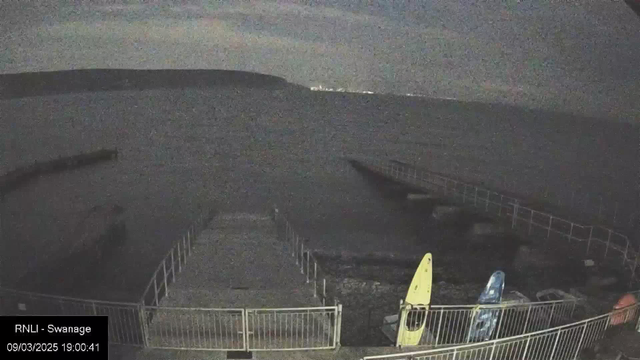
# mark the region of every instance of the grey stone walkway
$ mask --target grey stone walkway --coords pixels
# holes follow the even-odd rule
[[[332,342],[333,327],[330,313],[323,309],[308,309],[321,306],[320,299],[313,296],[313,289],[301,272],[285,243],[277,239],[276,224],[266,215],[240,213],[236,214],[222,214],[215,218],[197,239],[191,254],[176,277],[176,282],[169,286],[169,295],[162,299],[158,308],[148,307],[148,343],[151,348],[217,350],[241,349],[247,344],[253,348],[291,348],[328,347]]]
[[[276,234],[276,226],[270,217],[260,214],[234,213],[236,214],[221,214],[210,223],[209,228],[201,233],[183,271],[178,275],[175,283],[169,287],[169,296],[161,300],[161,306],[182,307],[223,308],[247,308],[320,306],[319,300],[313,297],[312,285],[306,283],[306,276],[301,273],[285,242],[278,240]]]

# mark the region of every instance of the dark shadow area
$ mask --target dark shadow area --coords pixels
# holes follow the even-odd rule
[[[122,69],[82,69],[78,70],[8,74],[0,75],[0,99],[7,99],[36,96],[55,95],[70,93],[127,90],[138,90],[190,88],[232,87],[271,89],[282,89],[288,86],[296,86],[279,77],[250,72],[222,70],[144,70]]]
[[[640,1],[636,0],[625,0],[625,2],[639,17],[640,15]]]
[[[432,214],[435,206],[452,205],[450,201],[433,196],[427,199],[407,200],[407,194],[429,194],[425,190],[403,185],[354,162],[350,162],[362,177],[364,184],[405,217],[410,218],[417,234],[416,255],[410,256],[391,253],[371,253],[364,249],[357,253],[335,253],[318,251],[314,253],[335,288],[336,294],[344,306],[342,344],[348,346],[388,346],[391,342],[379,331],[383,317],[398,313],[398,301],[406,296],[407,288],[422,257],[427,252],[433,253],[433,285],[431,303],[439,305],[474,304],[493,271],[501,270],[506,273],[505,294],[516,290],[535,302],[537,292],[549,288],[562,289],[568,293],[571,289],[579,289],[582,293],[599,299],[617,295],[626,290],[621,288],[623,280],[607,286],[593,284],[607,277],[624,278],[623,274],[603,264],[595,268],[585,268],[579,249],[580,244],[554,243],[536,243],[530,238],[511,231],[510,224],[462,207],[459,212],[445,221],[435,219]],[[495,233],[473,234],[474,224],[486,225],[501,231]]]
[[[79,223],[77,227],[70,232],[69,237],[73,242],[68,249],[66,254],[42,261],[20,278],[9,282],[11,288],[45,294],[81,297],[83,293],[91,290],[88,285],[99,286],[100,279],[96,277],[102,267],[109,266],[109,261],[117,250],[122,248],[126,244],[127,238],[127,230],[124,215],[125,210],[117,205],[112,206],[97,206],[89,210],[84,220]]]

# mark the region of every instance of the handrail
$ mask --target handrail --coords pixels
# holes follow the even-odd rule
[[[573,299],[565,299],[545,301],[536,302],[516,303],[492,304],[475,304],[453,305],[430,305],[429,307],[430,309],[439,308],[447,309],[448,308],[457,308],[480,309],[501,309],[507,307],[526,307],[534,305],[551,305],[560,303],[575,302],[582,302],[585,300],[581,298],[577,298]],[[421,305],[419,304],[412,304],[415,305]]]
[[[313,282],[314,297],[320,297],[323,305],[326,305],[327,295],[327,281],[326,277],[322,276],[323,272],[318,262],[308,244],[308,240],[301,237],[294,229],[285,215],[281,213],[277,206],[274,204],[273,209],[276,225],[281,218],[284,225],[285,231],[284,240],[287,241],[292,248],[292,256],[295,257],[296,265],[300,265],[300,270],[302,274],[306,275],[306,283]],[[334,294],[333,298],[335,306],[340,302]],[[319,278],[318,273],[320,273],[320,283],[318,282]],[[320,291],[317,287],[322,286]],[[305,243],[307,248],[305,250]]]
[[[624,313],[626,314],[624,323],[636,320],[640,309],[640,304],[636,304],[622,309],[617,310],[591,318],[552,328],[504,338],[487,341],[478,343],[474,343],[449,347],[409,352],[382,355],[366,356],[361,359],[364,360],[389,359],[412,359],[419,357],[441,356],[451,353],[459,353],[468,350],[476,350],[484,348],[495,348],[498,344],[514,343],[520,340],[530,339],[537,336],[555,334],[559,335],[562,331],[583,326],[583,336],[586,331],[586,326],[591,323],[608,318],[610,319]],[[577,347],[577,351],[581,350],[582,340]],[[554,348],[558,345],[556,340]],[[629,315],[633,310],[633,316]],[[606,327],[610,326],[608,321]]]
[[[176,265],[178,265],[178,272],[182,272],[182,267],[186,264],[187,258],[190,254],[195,239],[191,239],[202,231],[207,222],[211,220],[213,212],[212,210],[208,210],[193,223],[188,229],[185,235],[183,235],[167,253],[157,266],[143,293],[139,303],[146,305],[146,300],[150,292],[153,284],[154,297],[152,304],[159,305],[161,291],[166,296],[168,293],[168,284],[175,282],[176,272]],[[163,279],[158,286],[158,280],[159,276]],[[159,274],[162,269],[162,275]]]
[[[606,257],[609,249],[615,250],[621,253],[623,266],[628,267],[631,272],[631,283],[639,281],[636,271],[640,257],[640,253],[633,248],[627,236],[598,225],[585,226],[548,213],[520,205],[522,201],[514,197],[506,195],[458,180],[451,178],[396,161],[363,158],[361,159],[353,159],[374,170],[399,181],[431,190],[427,185],[435,186],[435,191],[443,192],[447,196],[451,196],[461,198],[464,205],[468,203],[476,207],[484,207],[485,212],[498,209],[497,216],[512,218],[512,228],[516,228],[519,220],[529,225],[527,231],[530,236],[534,226],[547,232],[547,240],[552,234],[566,237],[569,241],[574,240],[587,242],[587,253],[593,241],[606,245],[604,256]],[[542,224],[534,220],[534,217],[544,217],[546,223]],[[607,240],[598,238],[598,233],[603,233]],[[530,215],[526,218],[518,215],[523,212]],[[565,225],[565,230],[558,230],[558,225]],[[468,193],[468,189],[474,190]],[[621,241],[622,245],[616,244]]]

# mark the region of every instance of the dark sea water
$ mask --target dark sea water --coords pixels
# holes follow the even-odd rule
[[[316,248],[331,250],[415,252],[417,247],[428,250],[428,244],[419,243],[409,221],[388,205],[339,157],[346,156],[390,157],[413,162],[441,172],[453,173],[527,195],[548,194],[568,204],[574,190],[593,199],[602,196],[606,205],[618,202],[617,216],[623,219],[636,209],[638,194],[638,126],[507,107],[390,96],[270,90],[193,90],[189,89],[92,93],[5,100],[0,102],[0,172],[38,160],[104,147],[116,147],[121,151],[118,161],[47,177],[7,195],[2,206],[4,240],[3,269],[5,279],[11,279],[43,257],[63,253],[69,241],[66,236],[83,212],[96,205],[117,203],[126,209],[129,238],[127,246],[88,284],[86,293],[98,298],[137,300],[161,258],[203,209],[213,207],[222,211],[265,211],[277,203]]]

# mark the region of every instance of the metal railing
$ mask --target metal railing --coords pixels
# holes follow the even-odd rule
[[[205,229],[209,221],[212,219],[213,211],[209,210],[208,212],[197,219],[189,228],[184,236],[182,236],[161,261],[152,276],[141,298],[140,303],[149,306],[159,306],[161,299],[169,294],[168,284],[169,285],[175,282],[177,273],[181,272],[183,267],[187,264],[187,260],[195,243],[196,237],[201,231]]]
[[[220,350],[225,351],[236,350],[257,351],[280,350],[310,350],[333,349],[339,344],[339,337],[341,305],[326,307],[263,309],[226,308],[222,309],[198,308],[145,307],[145,316],[154,318],[148,324],[148,347],[162,349],[199,350]]]
[[[233,350],[307,350],[332,349],[339,345],[342,305],[321,307],[269,309],[253,309],[231,308],[218,309],[206,308],[187,308],[144,306],[138,303],[112,302],[47,295],[0,288],[0,307],[3,315],[107,315],[109,320],[109,343],[163,349],[218,350],[226,351]]]
[[[633,229],[637,223],[640,213],[636,210],[631,210],[637,208],[636,203],[632,201],[609,201],[607,193],[591,193],[575,189],[571,191],[554,193],[550,190],[552,186],[548,184],[524,189],[517,187],[514,180],[509,180],[507,173],[514,171],[512,166],[492,164],[491,168],[493,172],[489,175],[485,171],[479,172],[477,168],[472,169],[464,166],[454,166],[451,171],[460,175],[461,180],[474,181],[485,181],[493,183],[498,187],[513,192],[526,191],[523,195],[565,208],[584,217],[590,218],[606,224],[605,227],[612,227],[628,229]],[[535,175],[527,169],[523,169],[522,176]]]
[[[274,215],[275,221],[282,235],[283,239],[290,247],[292,255],[295,259],[296,263],[300,268],[301,273],[306,275],[306,283],[312,283],[314,291],[314,297],[319,297],[324,307],[325,305],[332,302],[337,305],[339,302],[335,294],[329,295],[332,291],[327,289],[327,276],[325,276],[316,258],[314,257],[307,240],[300,236],[298,234],[285,216],[278,208],[274,206]]]
[[[490,312],[497,320],[496,326],[489,339],[498,339],[537,331],[573,322],[576,307],[581,305],[583,301],[578,299],[529,303],[486,305],[430,305],[425,312],[421,307],[406,303],[400,305],[400,312],[398,317],[403,325],[407,325],[425,322],[423,335],[418,345],[437,347],[472,343],[478,340],[471,338],[471,330],[475,322],[475,318],[481,311]],[[397,326],[399,332],[405,331],[406,326]]]
[[[107,315],[109,319],[109,343],[114,344],[131,345],[164,349],[213,350],[227,351],[232,350],[262,351],[267,350],[312,350],[337,348],[340,340],[342,305],[337,303],[333,306],[265,309],[225,308],[221,309],[164,307],[159,306],[160,300],[169,293],[168,286],[175,282],[176,276],[186,264],[197,234],[206,227],[212,216],[211,211],[194,223],[182,238],[161,261],[144,292],[142,299],[137,303],[99,301],[33,293],[9,289],[0,288],[0,314],[15,315]],[[306,263],[298,258],[303,274],[307,274],[307,282],[311,282],[309,266],[309,252],[301,248],[298,255],[307,254]],[[317,284],[317,270],[314,274],[314,284]],[[327,299],[324,291],[320,297]],[[288,226],[290,234],[292,229]]]
[[[591,347],[594,343],[602,339],[609,328],[627,325],[634,325],[640,313],[640,304],[635,305],[585,320],[549,329],[505,338],[477,343],[451,347],[394,354],[362,357],[362,360],[374,360],[378,359],[399,360],[445,360],[488,360],[498,359],[523,360],[529,359],[562,360],[576,360],[583,349]]]
[[[0,288],[0,307],[3,315],[70,315],[74,316],[83,315],[104,315],[108,316],[109,327],[108,331],[109,337],[109,343],[114,344],[143,346],[145,339],[142,324],[142,304],[81,299],[68,297],[47,295],[2,288]]]
[[[177,308],[146,306],[144,315],[148,322],[148,341],[147,346],[151,348],[166,349],[183,349],[236,350],[242,350],[246,347],[243,333],[245,325],[245,314],[243,309],[228,308],[224,309],[202,308]]]
[[[627,236],[600,226],[585,226],[545,212],[539,211],[522,205],[522,200],[474,185],[463,182],[397,162],[373,159],[358,160],[372,170],[405,183],[445,195],[465,205],[469,205],[498,217],[510,220],[512,229],[525,233],[530,236],[539,236],[549,239],[553,238],[586,243],[586,254],[601,254],[604,259],[618,256],[624,268],[630,270],[632,283],[639,281],[636,274],[640,257],[640,253],[633,248]],[[600,245],[600,249],[595,248]]]
[[[247,349],[254,351],[281,350],[309,350],[334,349],[340,344],[340,337],[342,304],[338,304],[334,306],[306,308],[256,309],[246,309],[246,313]]]

